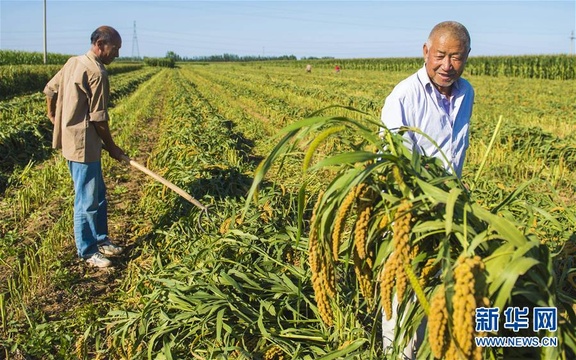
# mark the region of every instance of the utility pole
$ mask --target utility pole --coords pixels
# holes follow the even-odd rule
[[[138,42],[136,28],[136,21],[134,21],[133,30],[132,49],[132,56],[131,54],[132,59],[140,59]]]
[[[571,33],[570,39],[571,41],[570,50],[570,54],[574,55],[574,41],[576,38],[573,30]]]
[[[47,65],[47,25],[46,6],[46,0],[43,1],[44,5],[43,10],[44,8],[43,15],[44,15],[43,26],[44,30],[43,31],[43,63]]]

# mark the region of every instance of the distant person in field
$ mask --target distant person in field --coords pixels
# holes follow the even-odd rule
[[[337,73],[341,72],[339,71],[341,70],[339,65],[336,65],[335,68],[335,72]]]
[[[311,73],[312,69],[312,65],[310,64],[309,63],[306,67],[306,71],[307,73]]]
[[[407,141],[406,145],[420,154],[438,158],[442,160],[447,170],[461,178],[466,152],[469,145],[469,124],[472,113],[474,98],[474,90],[469,82],[461,78],[471,47],[471,40],[468,31],[462,24],[452,21],[447,21],[438,24],[432,29],[426,42],[423,46],[424,66],[414,74],[399,83],[386,99],[382,110],[381,119],[385,127],[392,131],[396,131],[403,126],[418,128],[436,142],[438,147],[420,134],[410,131],[403,134]],[[387,321],[383,315],[383,339],[385,349],[393,346],[395,324],[397,320],[398,300],[394,296],[392,318]],[[410,344],[403,351],[406,359],[415,359],[417,350],[422,342],[425,328],[425,320],[410,340]],[[441,153],[445,154],[446,160]]]
[[[48,117],[54,125],[53,136],[53,147],[62,151],[62,155],[66,158],[74,185],[75,196],[74,203],[74,233],[78,256],[92,266],[101,267],[111,266],[111,262],[106,256],[122,254],[123,248],[114,244],[108,237],[108,228],[106,190],[103,178],[101,162],[101,152],[104,147],[111,157],[120,161],[125,154],[123,150],[115,144],[109,128],[108,102],[109,98],[109,84],[108,75],[104,65],[108,65],[118,56],[122,43],[121,36],[113,27],[101,26],[91,34],[91,48],[86,54],[70,58],[57,74],[49,81],[44,90],[47,98]]]

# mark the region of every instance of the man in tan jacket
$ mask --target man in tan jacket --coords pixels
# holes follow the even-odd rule
[[[108,65],[118,56],[122,41],[118,32],[110,26],[101,26],[91,34],[91,48],[86,54],[70,58],[58,73],[49,81],[44,90],[47,97],[48,117],[54,125],[53,138],[53,147],[62,151],[62,155],[66,158],[74,184],[75,195],[74,208],[74,234],[78,255],[88,263],[98,267],[108,267],[112,262],[104,255],[119,255],[124,249],[112,243],[108,237],[106,190],[103,179],[101,163],[101,151],[104,147],[112,158],[120,161],[125,152],[115,144],[110,131],[108,121],[109,82],[107,72],[104,65]]]

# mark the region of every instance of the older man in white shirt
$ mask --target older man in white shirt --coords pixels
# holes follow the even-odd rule
[[[433,140],[435,144],[422,134],[412,131],[405,132],[404,136],[407,140],[406,145],[420,154],[441,159],[447,170],[461,178],[465,156],[469,143],[469,124],[472,113],[475,92],[469,82],[461,78],[470,50],[470,36],[467,30],[462,24],[452,21],[438,23],[431,31],[427,41],[423,46],[425,65],[414,74],[398,84],[386,99],[382,111],[382,121],[385,127],[392,131],[396,131],[403,126],[418,128],[423,133]],[[383,339],[385,348],[393,347],[395,325],[398,319],[398,300],[394,296],[392,317],[389,321],[383,315]],[[422,323],[403,351],[404,359],[415,359],[417,351],[423,339],[424,325]]]
[[[382,112],[382,122],[389,129],[393,131],[402,126],[417,127],[437,143],[437,147],[421,134],[409,131],[405,135],[412,149],[424,155],[440,158],[448,170],[461,177],[465,154],[469,144],[469,125],[474,99],[474,90],[468,81],[460,77],[464,69],[470,49],[470,37],[465,27],[455,22],[443,22],[435,26],[423,48],[425,64],[420,70],[398,84],[386,99]],[[441,155],[440,150],[447,158]]]

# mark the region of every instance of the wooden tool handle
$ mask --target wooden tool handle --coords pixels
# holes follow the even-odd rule
[[[199,208],[205,211],[208,209],[197,200],[184,190],[161,176],[155,173],[149,169],[135,161],[130,159],[128,156],[123,156],[122,160],[128,163],[132,166],[148,175],[156,180],[160,182]]]

